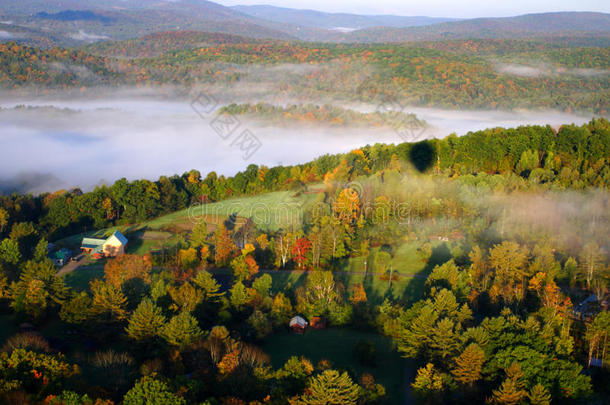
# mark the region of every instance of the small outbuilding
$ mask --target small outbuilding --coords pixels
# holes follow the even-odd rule
[[[60,267],[65,265],[71,257],[72,253],[70,250],[63,248],[54,252],[49,255],[50,259],[54,262],[55,265]]]
[[[310,322],[310,326],[315,329],[322,329],[326,328],[326,319],[322,317],[318,316],[316,316],[311,318]]]
[[[300,334],[304,332],[308,325],[308,323],[305,319],[300,316],[295,316],[290,320],[289,325],[289,327],[296,333],[300,333]]]

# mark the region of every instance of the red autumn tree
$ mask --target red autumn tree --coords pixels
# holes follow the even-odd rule
[[[299,268],[303,267],[307,260],[307,255],[311,247],[311,242],[307,238],[303,237],[298,239],[297,239],[292,249],[292,255],[294,260],[297,264]]]

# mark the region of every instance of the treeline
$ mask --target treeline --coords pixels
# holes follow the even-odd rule
[[[101,41],[87,46],[85,49],[92,54],[115,57],[126,57],[135,58],[139,57],[148,58],[159,56],[167,52],[182,49],[198,48],[204,45],[214,45],[226,43],[236,44],[243,43],[255,43],[259,40],[229,34],[217,33],[211,33],[195,31],[170,31],[168,32],[161,32],[148,35],[135,39],[119,41]]]
[[[607,188],[610,183],[610,167],[607,160],[610,155],[610,123],[604,119],[598,119],[582,126],[569,125],[561,127],[557,133],[551,127],[527,126],[511,129],[498,128],[475,132],[461,137],[451,136],[444,139],[394,145],[378,144],[364,147],[348,154],[326,155],[303,165],[269,167],[253,165],[231,177],[219,176],[214,171],[204,176],[195,170],[183,174],[160,178],[156,181],[120,179],[110,186],[98,186],[94,191],[84,193],[78,189],[64,190],[37,196],[25,195],[0,196],[0,206],[5,213],[5,218],[0,234],[6,236],[14,224],[31,221],[49,240],[94,228],[103,228],[116,224],[135,223],[186,208],[192,204],[218,201],[233,197],[280,190],[297,190],[304,185],[323,181],[330,173],[336,181],[348,182],[359,176],[383,171],[400,161],[410,161],[412,170],[450,177],[483,173],[503,175],[506,182],[514,183],[510,176],[526,179],[526,184],[549,188],[572,188],[581,189],[591,187]]]
[[[250,115],[256,118],[278,122],[299,122],[315,124],[327,124],[333,126],[357,126],[361,125],[382,127],[383,126],[398,129],[417,123],[422,131],[427,127],[425,121],[417,119],[416,115],[399,112],[378,112],[364,113],[327,104],[321,106],[312,104],[281,106],[272,105],[267,103],[247,104],[237,104],[233,103],[219,109],[218,114],[241,115]]]

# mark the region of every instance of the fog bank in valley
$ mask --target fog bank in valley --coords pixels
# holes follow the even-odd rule
[[[204,173],[215,171],[219,174],[231,175],[252,163],[269,166],[303,163],[323,154],[345,152],[357,147],[375,143],[396,143],[408,141],[389,128],[345,128],[297,125],[279,128],[251,121],[242,116],[237,117],[239,125],[230,136],[214,127],[214,109],[220,105],[198,106],[200,115],[191,106],[191,98],[169,99],[150,91],[139,90],[134,92],[93,92],[87,97],[64,96],[56,94],[47,97],[7,96],[0,98],[0,187],[3,192],[16,191],[42,192],[77,186],[87,190],[103,182],[110,183],[122,177],[156,179],[161,175],[180,174],[191,169],[197,169]],[[414,113],[430,125],[424,137],[442,137],[454,132],[461,136],[469,131],[499,126],[511,127],[528,124],[543,124],[584,123],[592,117],[552,112],[449,111],[425,108],[410,108],[407,112]],[[233,141],[246,130],[260,141],[260,147],[250,157]],[[374,106],[360,106],[360,110],[375,110]]]

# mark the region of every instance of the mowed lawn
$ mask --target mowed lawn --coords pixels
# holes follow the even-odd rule
[[[387,394],[386,400],[381,403],[394,405],[402,403],[404,395],[404,361],[397,352],[393,350],[390,338],[381,335],[348,329],[332,329],[319,330],[309,329],[302,335],[287,333],[276,334],[266,339],[261,348],[270,356],[273,368],[280,368],[292,356],[303,356],[311,360],[314,366],[322,359],[331,360],[333,368],[353,372],[358,379],[363,373],[369,373],[373,375],[376,381],[385,387]],[[354,353],[354,347],[361,341],[366,341],[374,345],[376,354],[376,367],[367,367],[360,364]]]
[[[279,191],[253,196],[235,198],[213,203],[197,205],[141,224],[151,229],[158,229],[170,225],[187,221],[197,222],[198,218],[207,216],[227,218],[231,215],[236,215],[243,218],[250,218],[260,230],[273,231],[302,221],[303,214],[309,207],[315,203],[318,194],[298,193],[294,191]]]
[[[102,279],[104,276],[104,267],[103,263],[98,265],[84,266],[79,267],[72,272],[63,276],[65,284],[71,288],[79,292],[84,291],[88,291],[90,286],[90,282],[96,279]]]

